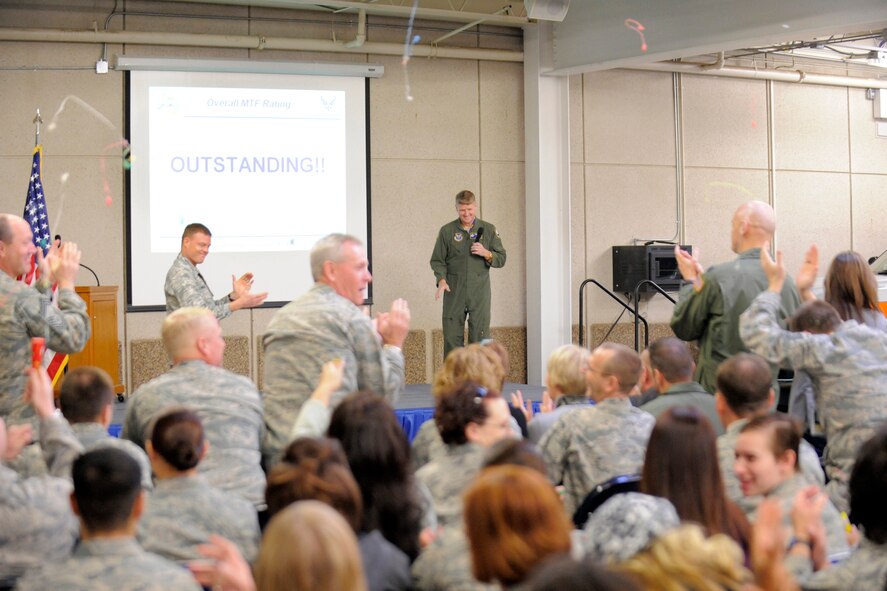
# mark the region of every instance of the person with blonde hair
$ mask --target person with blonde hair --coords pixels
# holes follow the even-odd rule
[[[570,531],[572,527],[565,514],[558,494],[544,476],[537,471],[527,467],[502,465],[485,469],[466,492],[464,499],[464,518],[466,531],[470,546],[473,573],[477,580],[485,582],[497,582],[505,588],[522,583],[537,565],[552,556],[569,552],[571,545]]]
[[[471,381],[488,390],[500,393],[505,374],[500,357],[492,350],[479,344],[472,344],[467,346],[454,349],[447,357],[434,376],[432,391],[435,400],[439,399],[441,393],[453,388],[462,382]],[[414,468],[417,470],[443,452],[445,448],[434,421],[426,421],[420,428],[412,443],[413,461]]]
[[[209,560],[191,562],[189,567],[203,587],[228,591],[367,591],[363,565],[354,532],[340,513],[322,501],[304,500],[292,504],[275,515],[266,528],[253,573],[234,545],[222,537],[214,536],[210,544],[201,547],[201,551]]]
[[[743,565],[743,552],[733,540],[723,534],[706,537],[701,526],[694,524],[685,524],[662,534],[646,549],[613,568],[631,577],[646,591],[739,591],[746,588],[751,581],[751,574]]]
[[[261,466],[261,450],[265,432],[263,402],[255,385],[249,378],[232,373],[221,366],[226,345],[219,322],[209,309],[190,307],[178,309],[167,316],[162,325],[163,342],[173,364],[170,370],[141,386],[133,393],[129,402],[121,436],[144,448],[150,436],[149,427],[154,417],[168,408],[186,405],[200,418],[210,449],[198,469],[210,484],[224,491],[233,493],[253,503],[259,511],[264,507],[264,473]]]
[[[531,411],[531,406],[522,404],[528,419],[528,440],[538,445],[544,435],[564,413],[589,405],[589,401],[586,395],[585,369],[590,353],[586,348],[570,344],[555,349],[549,356],[545,381],[546,389],[543,395],[541,412],[535,415]]]
[[[256,584],[259,591],[366,591],[366,584],[356,537],[352,529],[341,515],[333,508],[319,501],[299,501],[283,510],[271,520],[266,530],[255,567]]]

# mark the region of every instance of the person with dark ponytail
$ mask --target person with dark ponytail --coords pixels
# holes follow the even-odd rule
[[[248,561],[255,559],[260,535],[257,515],[253,504],[240,497],[212,487],[197,471],[198,465],[208,450],[209,443],[205,440],[202,423],[195,413],[179,406],[156,416],[146,448],[156,477],[155,489],[140,524],[138,538],[145,549],[170,559],[181,562],[201,558],[196,546],[208,542],[211,535],[220,535],[232,541]]]

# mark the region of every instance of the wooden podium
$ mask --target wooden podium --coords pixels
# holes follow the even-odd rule
[[[91,324],[91,336],[80,353],[69,355],[68,367],[94,366],[103,369],[111,376],[116,394],[121,398],[125,388],[120,381],[117,321],[117,286],[76,286],[76,293],[85,301]]]

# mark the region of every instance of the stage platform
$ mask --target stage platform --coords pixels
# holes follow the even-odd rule
[[[433,417],[434,403],[430,384],[413,384],[406,386],[395,406],[395,412],[410,441],[414,438],[422,424]],[[520,390],[525,400],[530,400],[537,411],[543,395],[545,387],[514,383],[506,382],[503,394],[510,405],[510,393]],[[112,423],[109,427],[109,432],[115,436],[119,436],[125,416],[127,402],[115,402]]]

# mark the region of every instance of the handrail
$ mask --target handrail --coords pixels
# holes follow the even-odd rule
[[[639,333],[638,314],[640,295],[640,287],[648,284],[674,304],[678,302],[673,298],[656,283],[650,279],[646,279],[639,282],[636,286],[634,292],[635,329],[634,338],[635,338],[634,345],[636,351],[640,351],[639,346]],[[644,342],[644,348],[646,349],[649,343],[649,330],[645,321]]]
[[[579,292],[579,345],[585,347],[584,330],[584,293],[586,284],[591,283],[595,285],[623,307],[635,316],[635,350],[638,351],[638,338],[639,322],[643,322],[645,329],[645,335],[648,331],[648,324],[645,318],[641,317],[636,308],[634,309],[624,302],[614,293],[605,287],[595,279],[589,278],[583,281],[580,285]]]

